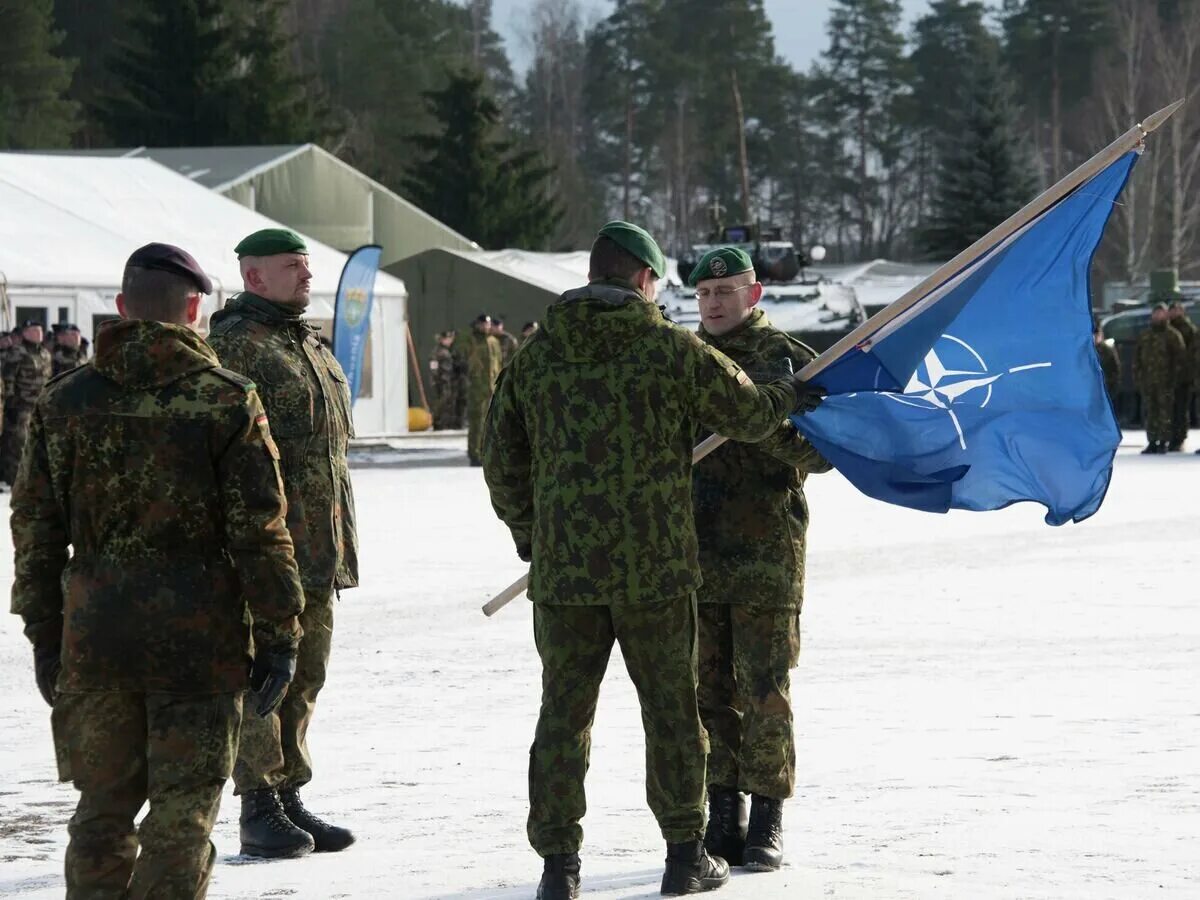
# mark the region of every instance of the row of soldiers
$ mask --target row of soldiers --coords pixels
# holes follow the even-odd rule
[[[76,325],[69,323],[56,324],[48,337],[40,321],[27,319],[18,329],[0,334],[0,380],[3,386],[3,431],[0,435],[0,478],[7,487],[13,483],[28,430],[29,423],[36,400],[49,379],[81,365],[87,360],[87,346]]]
[[[1175,271],[1153,273],[1151,298],[1154,303],[1150,327],[1139,337],[1135,351],[1133,370],[1134,385],[1141,395],[1148,442],[1142,453],[1161,454],[1182,451],[1188,435],[1193,393],[1200,389],[1200,343],[1197,339],[1197,328],[1187,315]]]
[[[539,328],[537,321],[525,323],[520,340],[506,330],[503,317],[481,314],[472,322],[470,333],[461,339],[453,329],[435,334],[435,347],[429,363],[431,377],[433,426],[435,430],[468,428],[468,459],[472,466],[480,465],[483,424],[496,378],[515,353]]]

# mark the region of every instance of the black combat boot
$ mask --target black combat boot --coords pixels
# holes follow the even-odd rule
[[[242,804],[240,823],[241,855],[270,859],[283,858],[293,858],[305,855],[314,850],[314,840],[308,832],[296,826],[285,813],[279,797],[274,789],[267,788],[249,791],[241,795]]]
[[[580,875],[581,864],[577,852],[568,854],[550,854],[544,858],[544,871],[537,890],[537,900],[576,900],[579,896],[581,882]]]
[[[667,845],[666,865],[661,887],[661,894],[669,896],[685,895],[718,889],[727,883],[730,876],[728,863],[722,858],[710,856],[700,840]]]
[[[1160,451],[1158,442],[1152,441],[1140,452],[1144,455],[1149,454],[1158,454]]]
[[[744,868],[757,871],[774,870],[780,868],[782,861],[782,822],[783,800],[756,795],[752,795],[749,827],[743,857]]]
[[[294,825],[311,835],[316,852],[337,852],[345,849],[355,842],[355,838],[350,830],[324,822],[306,809],[301,801],[297,788],[282,788],[279,792],[284,812]]]
[[[730,866],[741,866],[747,833],[747,807],[744,797],[737,789],[720,786],[710,785],[708,789],[709,803],[709,817],[704,839],[705,849],[712,855],[725,859]]]

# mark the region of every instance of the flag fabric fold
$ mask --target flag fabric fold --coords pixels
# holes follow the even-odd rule
[[[1120,432],[1106,392],[1093,344],[1089,281],[1091,263],[1115,203],[1136,162],[1137,152],[1129,152],[859,343],[812,378],[830,393],[818,411],[793,419],[798,428],[846,478],[870,497],[926,511],[997,509],[1023,500],[1045,504],[1047,522],[1054,525],[1085,519],[1098,509],[1107,489]]]

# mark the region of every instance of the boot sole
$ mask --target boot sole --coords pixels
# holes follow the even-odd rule
[[[719,880],[714,879],[697,881],[693,880],[683,887],[675,885],[669,887],[664,884],[659,891],[662,896],[682,896],[716,890],[726,885],[729,880],[728,876]]]
[[[242,845],[240,851],[240,855],[252,858],[263,859],[292,859],[302,857],[314,851],[312,845],[300,845],[293,848],[281,849],[271,849]]]

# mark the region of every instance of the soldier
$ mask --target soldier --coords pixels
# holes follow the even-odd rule
[[[434,395],[433,406],[433,429],[438,430],[461,428],[461,421],[456,417],[459,404],[457,390],[459,381],[456,362],[452,349],[455,338],[455,331],[438,332],[435,336],[435,348],[429,363],[431,383],[431,388]]]
[[[502,367],[502,350],[498,340],[492,333],[492,320],[487,314],[480,314],[475,320],[464,351],[466,376],[468,447],[468,458],[470,466],[480,466],[485,419],[496,381]]]
[[[711,746],[708,768],[709,821],[704,841],[709,852],[752,869],[778,869],[782,863],[782,802],[794,793],[795,755],[788,671],[798,663],[808,508],[804,493],[805,475],[828,471],[831,467],[789,422],[777,438],[756,445],[729,444],[699,462],[693,472],[693,502],[703,578],[699,593],[699,709]],[[811,349],[772,326],[757,304],[763,293],[749,256],[737,248],[719,248],[704,254],[690,275],[701,313],[700,339],[725,353],[759,384],[799,370],[816,356]],[[743,792],[751,795],[748,833]]]
[[[82,365],[87,361],[87,351],[82,345],[82,336],[77,325],[70,323],[54,326],[54,341],[51,353],[52,357],[52,375],[56,376]]]
[[[313,778],[306,738],[318,694],[324,684],[333,628],[333,593],[358,585],[354,505],[347,463],[348,440],[352,437],[351,404],[346,378],[334,355],[317,339],[316,330],[301,318],[309,303],[310,272],[306,245],[298,235],[288,229],[265,229],[248,236],[236,246],[245,290],[211,317],[209,341],[224,364],[255,379],[280,450],[280,464],[287,502],[287,524],[294,540],[306,605],[300,621],[303,630],[294,682],[276,714],[265,720],[251,719],[243,727],[234,776],[235,793],[242,797],[240,828],[243,855],[280,858],[344,849],[355,841],[349,830],[323,822],[303,806],[298,791]]]
[[[1187,312],[1180,299],[1182,295],[1176,286],[1173,297],[1168,309],[1168,324],[1183,337],[1185,348],[1184,362],[1180,367],[1178,384],[1174,396],[1169,452],[1177,452],[1182,451],[1190,429],[1193,374],[1191,370],[1191,363],[1197,342],[1197,328],[1188,317]]]
[[[496,316],[492,318],[492,334],[496,338],[501,350],[501,366],[506,366],[520,345],[516,337],[506,331],[503,317]]]
[[[526,322],[523,328],[520,343],[522,347],[539,329],[539,323],[536,321]]]
[[[520,558],[532,562],[530,584],[535,640],[542,663],[542,703],[530,759],[528,839],[545,862],[538,897],[549,900],[578,897],[585,772],[598,693],[614,641],[619,642],[630,675],[638,691],[646,742],[647,796],[668,847],[662,893],[675,896],[719,887],[729,879],[728,866],[703,848],[706,738],[696,703],[696,591],[701,582],[691,501],[691,447],[701,425],[737,440],[755,441],[774,434],[792,408],[812,409],[820,399],[819,388],[790,380],[757,388],[734,363],[689,332],[666,322],[653,300],[667,264],[657,244],[643,229],[625,222],[611,222],[601,229],[590,251],[590,285],[567,293],[548,310],[545,324],[502,373],[488,418],[484,454],[485,474],[495,511],[510,529]]]
[[[1098,359],[1102,372],[1107,394],[1115,410],[1120,382],[1121,366],[1119,355],[1112,342],[1105,339],[1102,327],[1098,319],[1093,316],[1093,327],[1094,343]]]
[[[1152,324],[1139,338],[1135,351],[1133,374],[1134,385],[1141,392],[1148,443],[1142,452],[1149,454],[1161,454],[1167,452],[1170,439],[1171,419],[1175,390],[1180,380],[1180,371],[1186,364],[1184,341],[1177,331],[1168,326],[1167,305],[1159,303],[1152,311]]]
[[[43,345],[43,326],[39,321],[29,320],[22,324],[19,343],[11,350],[4,369],[3,379],[6,393],[5,411],[6,415],[4,457],[0,462],[3,469],[3,479],[11,485],[14,481],[34,407],[42,389],[51,376],[52,364],[51,355]]]
[[[16,571],[11,603],[33,645],[37,686],[52,712],[61,775],[81,792],[65,856],[66,898],[204,898],[216,851],[209,840],[225,782],[232,769],[247,677],[247,604],[254,617],[254,707],[261,714],[280,700],[294,666],[303,596],[287,528],[276,450],[253,382],[220,367],[217,358],[193,329],[211,282],[189,253],[165,244],[149,244],[129,257],[116,303],[122,318],[101,326],[96,365],[74,369],[52,381],[36,404],[11,506]],[[149,810],[135,834],[134,818],[148,799]]]

